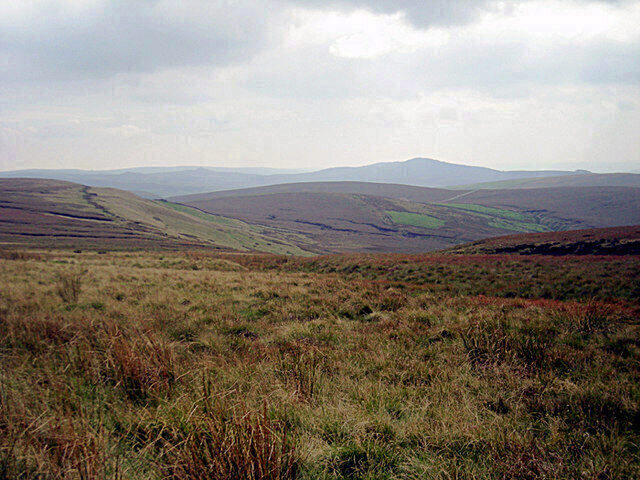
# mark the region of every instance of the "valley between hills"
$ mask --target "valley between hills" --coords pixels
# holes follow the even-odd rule
[[[204,247],[222,250],[298,255],[359,252],[416,253],[439,250],[487,238],[517,233],[534,233],[623,226],[640,224],[640,187],[569,187],[493,190],[450,190],[402,185],[355,182],[299,183],[150,200],[119,189],[90,187],[62,181],[41,179],[0,179],[0,241],[6,244],[95,248]]]

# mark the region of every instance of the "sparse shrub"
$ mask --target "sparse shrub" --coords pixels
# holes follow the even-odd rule
[[[56,284],[56,292],[65,303],[77,303],[81,290],[83,278],[86,272],[87,271],[75,270],[66,271],[58,273]]]

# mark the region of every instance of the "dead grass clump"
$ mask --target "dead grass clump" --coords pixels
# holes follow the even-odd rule
[[[2,333],[0,337],[0,344],[8,348],[27,351],[33,354],[40,353],[49,349],[54,346],[58,346],[68,344],[74,340],[79,333],[74,326],[66,324],[64,320],[54,315],[46,314],[41,316],[18,316],[0,317],[0,329]]]
[[[385,447],[384,443],[370,441],[366,441],[361,443],[355,442],[350,442],[337,448],[329,463],[330,470],[339,475],[339,478],[353,478],[357,479],[374,478],[389,478],[388,473],[393,472],[398,468],[399,460],[397,453],[393,448]]]
[[[511,441],[497,446],[493,461],[492,469],[496,472],[497,478],[519,480],[536,480],[542,478],[569,478],[567,459],[556,453],[548,451],[540,447],[537,442],[531,441],[523,444],[516,441]]]
[[[508,320],[504,316],[497,318],[484,318],[471,323],[467,329],[463,332],[462,337],[463,343],[472,364],[478,366],[505,362],[512,359],[512,353],[510,344],[508,331],[510,327]]]
[[[379,297],[375,299],[376,305],[380,310],[385,311],[389,311],[394,312],[406,305],[407,301],[406,296],[396,291],[388,290],[388,291],[381,293]]]
[[[75,270],[61,272],[57,274],[56,288],[56,292],[65,303],[77,303],[81,290],[83,278],[87,271]]]
[[[294,394],[298,399],[309,401],[318,393],[321,383],[323,356],[316,347],[295,343],[286,343],[279,351],[277,372],[287,385],[293,386]]]
[[[555,334],[551,329],[536,325],[533,321],[525,325],[520,325],[503,314],[496,317],[483,318],[471,324],[462,334],[463,344],[471,361],[474,366],[487,366],[505,363],[517,364],[528,369],[543,367],[549,361],[549,354],[554,342]]]
[[[169,345],[145,332],[135,332],[135,334],[128,334],[116,327],[112,327],[108,335],[108,344],[104,361],[103,374],[106,379],[125,391],[131,400],[144,401],[149,395],[169,392],[176,380],[174,352]]]
[[[117,458],[109,450],[108,435],[101,424],[94,428],[81,413],[59,411],[47,418],[31,416],[26,410],[12,407],[4,397],[0,411],[0,478],[5,479],[20,478],[73,479],[90,480],[110,477],[119,478],[117,472]]]
[[[613,310],[610,305],[591,300],[587,303],[585,307],[575,313],[573,326],[578,332],[586,334],[601,333],[605,333],[611,329],[611,324],[613,320]]]

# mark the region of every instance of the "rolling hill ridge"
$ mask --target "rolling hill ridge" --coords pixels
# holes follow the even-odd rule
[[[148,198],[159,198],[207,192],[275,185],[286,183],[347,181],[385,183],[432,187],[444,187],[469,183],[505,181],[509,180],[559,176],[579,176],[589,172],[581,171],[502,171],[489,168],[456,164],[425,158],[416,158],[406,161],[377,163],[358,167],[338,167],[308,172],[297,172],[289,170],[260,168],[162,167],[153,167],[97,171],[75,170],[25,170],[0,173],[0,178],[44,178],[62,180],[95,187],[109,187],[127,190]]]
[[[304,255],[308,253],[271,235],[269,229],[248,225],[238,220],[230,219],[200,212],[192,208],[165,202],[147,200],[125,191],[113,189],[94,188],[63,181],[32,179],[2,179],[0,183],[0,242],[5,244],[68,247],[122,248],[182,248],[205,247],[241,251],[262,251],[274,253]]]
[[[356,252],[360,251],[413,253],[434,250],[461,243],[517,232],[526,233],[640,224],[640,189],[620,187],[585,187],[546,189],[457,191],[397,185],[354,182],[317,182],[273,186],[180,197],[171,200],[208,212],[241,220],[250,224],[268,226],[291,232],[302,233],[310,241],[303,247],[318,253]]]
[[[445,249],[457,245],[506,234],[543,232],[640,224],[640,189],[627,187],[572,187],[537,189],[485,190],[454,191],[443,189],[360,182],[317,182],[280,185],[171,198],[167,200],[148,200],[122,190],[91,187],[56,180],[12,179],[0,181],[0,241],[9,243],[64,246],[85,246],[127,248],[156,246],[170,248],[205,246],[225,250],[266,252],[295,255],[359,252],[416,253]]]

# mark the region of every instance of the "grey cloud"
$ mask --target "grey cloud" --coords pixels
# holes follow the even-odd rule
[[[406,14],[408,20],[417,27],[442,26],[464,24],[473,21],[479,14],[489,11],[500,11],[508,14],[516,5],[532,1],[528,0],[497,1],[493,0],[396,0],[392,1],[386,0],[290,0],[292,4],[323,9],[332,8],[352,9],[361,8],[380,13],[391,14],[401,12]],[[577,3],[606,3],[614,5],[620,5],[632,3],[638,0],[573,0]]]
[[[245,59],[264,45],[268,29],[268,20],[263,3],[257,0],[246,0],[237,2],[197,0],[176,2],[157,0],[131,1],[117,0],[85,10],[74,11],[52,2],[25,17],[0,19],[0,74],[7,80],[74,78],[81,76],[104,77],[123,72],[151,72],[162,68],[204,64],[219,65]]]
[[[361,8],[380,13],[391,14],[399,12],[404,12],[409,20],[417,26],[446,25],[465,23],[473,19],[481,12],[492,7],[493,2],[489,0],[399,0],[392,1],[382,0],[292,0],[293,4],[318,8],[337,8],[352,9]]]

